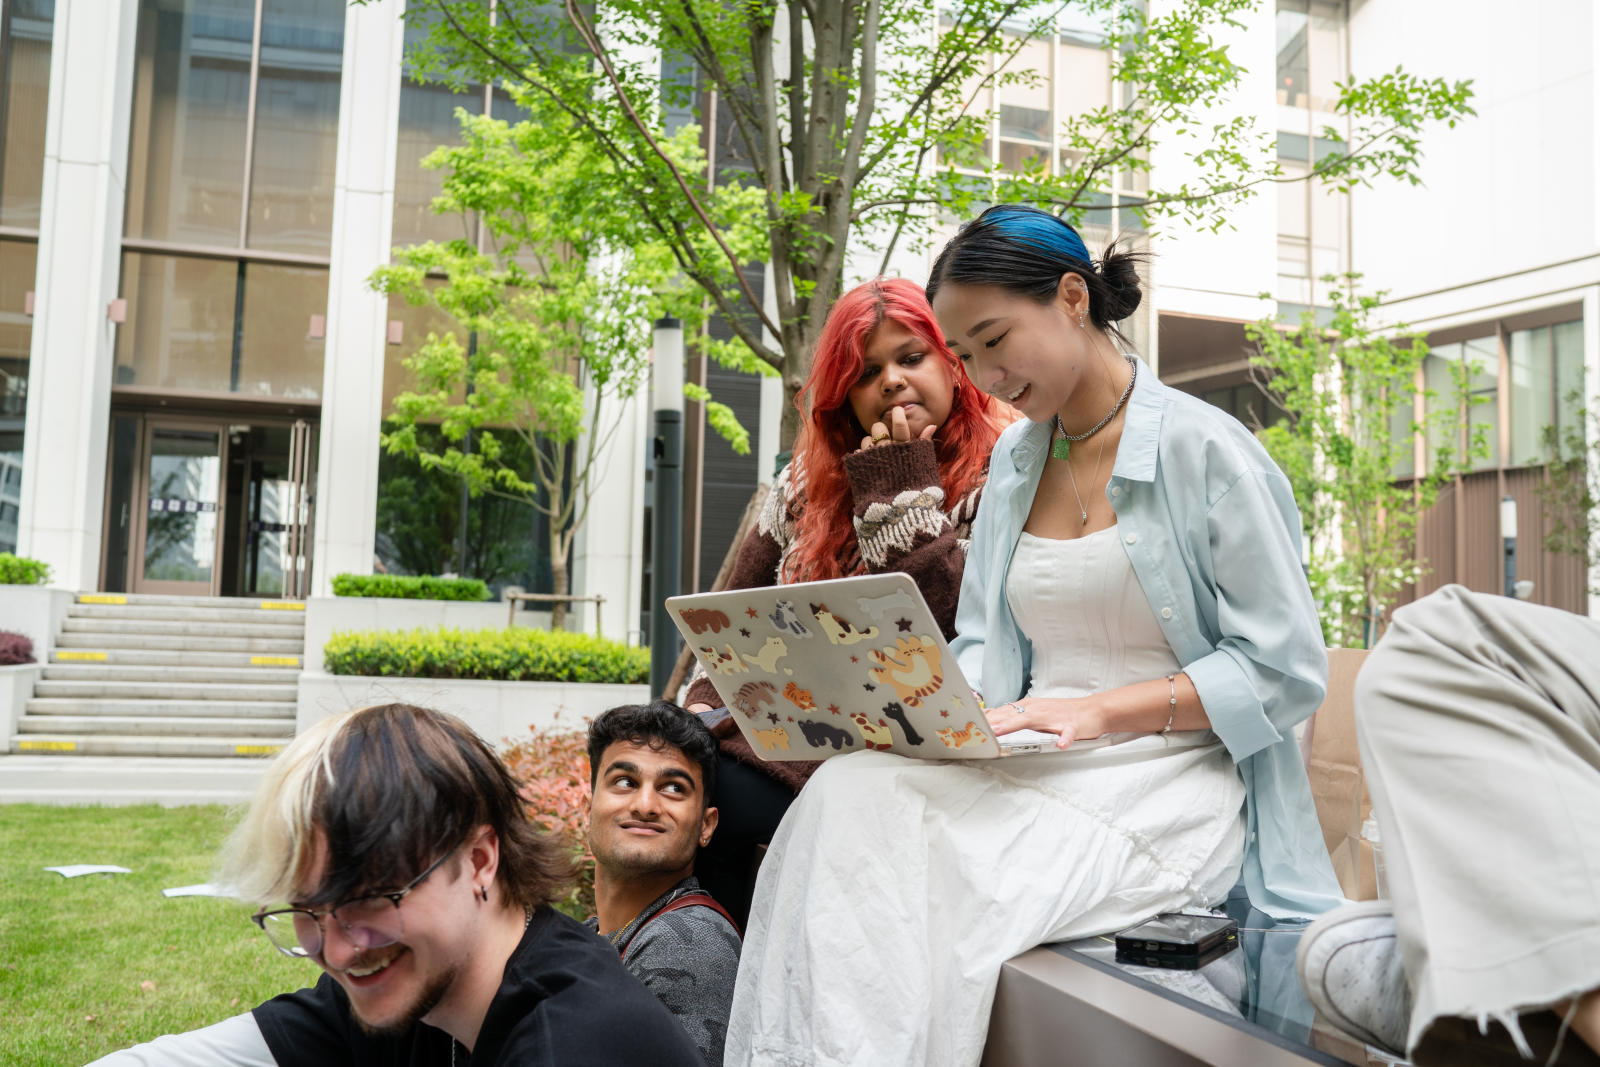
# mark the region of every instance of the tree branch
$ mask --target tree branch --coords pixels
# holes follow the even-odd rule
[[[613,89],[626,116],[653,152],[669,170],[693,211],[730,263],[739,286],[754,313],[775,336],[779,334],[777,327],[770,322],[762,305],[744,277],[741,263],[686,181],[681,171],[666,153],[645,123],[632,106],[626,91],[593,31],[578,9],[576,0],[565,0],[568,15],[589,50],[599,63]]]

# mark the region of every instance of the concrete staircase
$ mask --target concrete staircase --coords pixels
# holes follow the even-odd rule
[[[53,756],[230,758],[274,756],[294,735],[297,684],[304,653],[304,610],[301,602],[235,598],[200,598],[130,594],[81,594],[70,610],[55,650],[19,720],[11,752]]]

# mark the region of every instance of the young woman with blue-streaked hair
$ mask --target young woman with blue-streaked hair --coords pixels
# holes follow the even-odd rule
[[[1255,906],[1276,917],[1313,917],[1341,901],[1292,731],[1322,700],[1328,668],[1317,615],[1300,563],[1300,522],[1289,484],[1246,428],[1220,410],[1161,384],[1116,328],[1141,302],[1136,255],[1111,248],[1096,262],[1068,223],[1032,207],[995,206],[965,225],[937,257],[926,289],[943,333],[976,385],[1024,414],[997,442],[964,573],[952,647],[998,733],[1027,728],[1058,734],[1060,751],[982,762],[938,763],[869,752],[828,760],[785,818],[760,874],[734,1005],[727,1062],[977,1064],[1001,963],[1033,945],[1123,930],[1159,913],[1216,906],[1241,882]]]

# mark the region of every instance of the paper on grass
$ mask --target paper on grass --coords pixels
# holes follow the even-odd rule
[[[59,873],[64,877],[69,878],[98,873],[132,873],[130,869],[120,866],[104,864],[77,864],[43,868],[47,870]]]
[[[224,887],[206,883],[192,885],[168,888],[162,891],[164,897],[206,896],[213,897],[223,897],[228,895]]]

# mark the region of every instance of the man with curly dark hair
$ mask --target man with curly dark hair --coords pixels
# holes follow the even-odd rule
[[[725,910],[701,888],[693,874],[698,850],[710,841],[718,822],[718,810],[709,804],[717,774],[717,742],[697,717],[668,702],[615,707],[592,722],[588,742],[593,790],[589,844],[596,861],[595,887],[597,914],[588,924],[616,947],[625,965],[681,1021],[711,1067],[720,1067],[740,948],[739,932]]]

